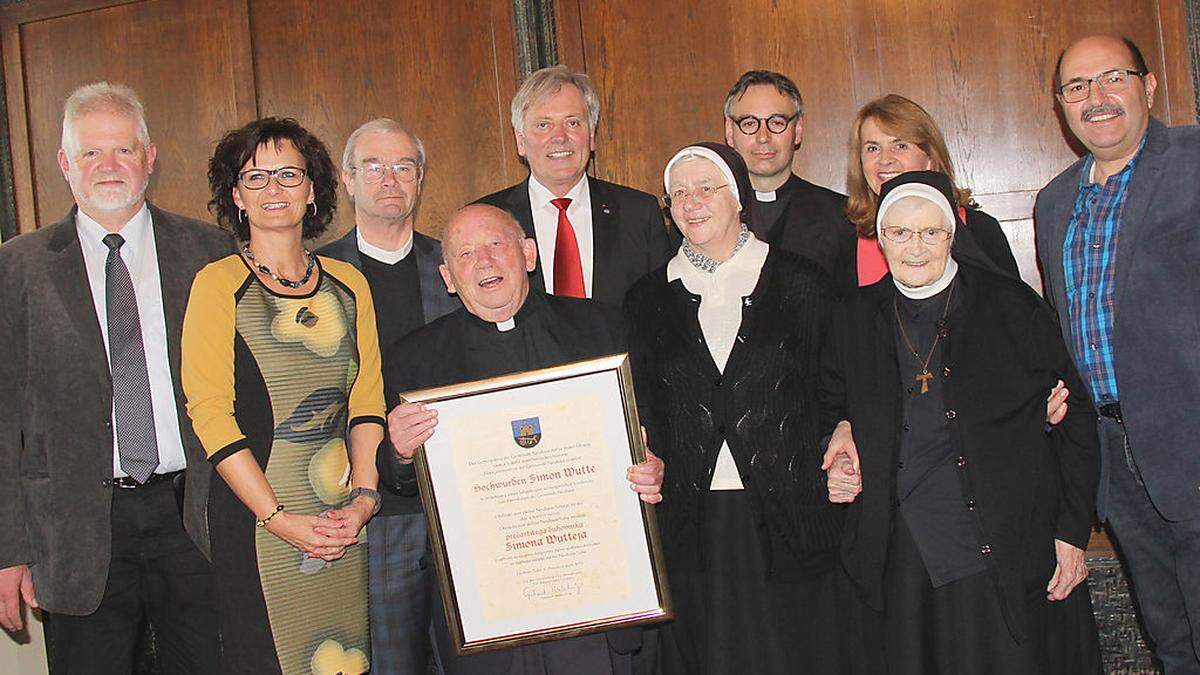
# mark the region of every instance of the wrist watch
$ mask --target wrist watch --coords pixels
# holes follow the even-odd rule
[[[357,497],[362,496],[366,497],[374,502],[371,516],[373,516],[378,513],[381,507],[381,496],[380,492],[372,488],[360,487],[355,487],[349,493],[347,503],[353,502]]]

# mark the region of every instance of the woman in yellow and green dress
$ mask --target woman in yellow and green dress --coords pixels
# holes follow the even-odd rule
[[[188,413],[216,471],[210,491],[208,513],[226,673],[364,672],[369,669],[367,618],[367,557],[361,528],[379,506],[374,454],[383,436],[385,413],[373,303],[364,277],[349,264],[311,254],[302,243],[320,234],[330,222],[336,203],[336,169],[322,143],[291,119],[263,118],[231,132],[220,141],[209,164],[210,210],[239,238],[240,252],[208,265],[195,277],[184,323],[182,370]]]

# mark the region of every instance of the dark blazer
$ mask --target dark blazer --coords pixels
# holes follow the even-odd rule
[[[438,269],[443,260],[441,245],[439,241],[413,230],[413,249],[421,291],[421,302],[423,313],[422,325],[462,307],[457,297],[448,292]],[[362,267],[361,255],[357,244],[357,228],[352,228],[346,235],[323,246],[316,253],[350,263],[360,271]],[[380,344],[381,349],[388,349],[390,345]]]
[[[74,207],[63,220],[0,245],[0,342],[7,352],[0,366],[0,496],[5,512],[0,524],[0,567],[30,564],[40,605],[52,612],[81,615],[94,612],[104,593],[111,550],[110,516],[113,472],[112,387],[107,359],[76,228]],[[187,415],[179,379],[181,327],[194,274],[205,265],[234,251],[230,235],[214,227],[150,206],[160,271],[170,361],[179,420],[187,461],[184,524],[199,548],[208,555],[208,538],[205,514],[211,467]]]
[[[1017,641],[1026,637],[1025,598],[1028,592],[1043,592],[1056,564],[1053,539],[1060,539],[1082,549],[1089,540],[1099,463],[1095,415],[1064,344],[1052,312],[1026,284],[986,269],[961,262],[954,291],[962,303],[947,316],[941,367],[931,368],[944,382],[946,417],[957,452],[965,466],[964,506],[973,499],[979,542],[998,587],[1007,624]],[[825,429],[830,432],[839,420],[849,420],[861,461],[863,490],[847,513],[842,544],[843,563],[870,605],[882,609],[884,575],[896,506],[896,471],[903,404],[896,349],[894,299],[897,292],[890,275],[873,285],[857,290],[838,311],[826,342],[821,381],[821,402]],[[1046,395],[1060,378],[1071,391],[1067,417],[1047,434],[1044,424]]]
[[[690,569],[704,566],[703,555],[698,548],[704,520],[703,499],[709,488],[722,442],[727,443],[749,495],[755,522],[760,523],[769,573],[795,577],[801,564],[815,551],[836,549],[840,536],[843,507],[829,503],[821,466],[820,417],[816,403],[820,352],[836,298],[831,281],[816,263],[779,248],[770,249],[755,288],[743,303],[742,324],[723,372],[716,369],[697,317],[701,297],[691,294],[680,279],[667,283],[665,268],[660,268],[637,284],[627,295],[625,314],[639,409],[652,446],[670,468],[665,477],[664,499],[657,509],[669,566]]]
[[[1194,348],[1200,341],[1200,227],[1197,222],[1200,197],[1200,127],[1168,128],[1152,117],[1144,146],[1130,181],[1117,244],[1113,327],[1114,359],[1121,408],[1130,447],[1155,507],[1170,521],[1200,518],[1200,453],[1193,450],[1200,433],[1200,418],[1192,408],[1200,398],[1200,356]],[[1035,206],[1036,240],[1047,299],[1058,309],[1066,343],[1074,350],[1066,299],[1062,249],[1084,165],[1082,158],[1051,181],[1038,195]],[[1105,452],[1098,507],[1102,519],[1105,513],[1108,464]]]
[[[593,255],[593,281],[592,298],[614,307],[620,307],[628,289],[645,274],[665,263],[678,247],[681,237],[675,229],[668,230],[657,200],[650,194],[588,176],[588,182],[592,207]],[[521,183],[481,198],[476,202],[492,205],[506,210],[515,217],[530,238],[536,238],[527,179]],[[531,274],[531,281],[535,287],[546,290],[540,259],[538,266]]]
[[[774,224],[761,223],[757,215],[753,216],[752,227],[759,238],[774,247],[793,252],[818,264],[833,281],[841,292],[847,292],[856,285],[857,277],[853,266],[856,241],[854,228],[845,215],[847,196],[812,183],[792,174],[784,185],[792,193],[783,212]]]

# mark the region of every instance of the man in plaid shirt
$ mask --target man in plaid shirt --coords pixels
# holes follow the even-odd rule
[[[1121,546],[1153,649],[1168,673],[1200,673],[1200,448],[1200,418],[1191,411],[1200,398],[1200,279],[1200,128],[1168,128],[1150,115],[1157,83],[1138,48],[1128,39],[1092,35],[1075,43],[1061,55],[1055,75],[1055,95],[1070,129],[1090,152],[1054,179],[1039,193],[1035,209],[1038,249],[1048,299],[1059,313],[1063,334],[1097,408],[1103,465],[1096,507]]]

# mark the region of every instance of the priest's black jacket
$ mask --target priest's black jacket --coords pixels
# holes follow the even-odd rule
[[[943,363],[934,372],[944,385],[947,424],[951,432],[958,462],[964,462],[963,507],[974,513],[980,547],[998,590],[1007,626],[1019,642],[1026,637],[1025,597],[1044,590],[1055,569],[1054,538],[1085,550],[1089,539],[1099,468],[1099,449],[1094,410],[1068,353],[1052,310],[1028,286],[1000,273],[961,261],[953,290],[963,300],[945,319],[942,342]],[[842,543],[843,563],[868,604],[881,611],[889,540],[896,511],[896,477],[903,401],[897,363],[894,299],[897,291],[890,275],[851,294],[835,315],[822,357],[821,400],[823,427],[828,434],[840,420],[849,420],[861,461],[863,489],[847,512]],[[1047,432],[1045,422],[1047,394],[1060,378],[1070,390],[1066,419]]]
[[[625,337],[619,310],[594,301],[552,296],[532,287],[525,302],[514,318],[514,328],[501,333],[495,325],[460,309],[410,333],[396,342],[384,364],[385,395],[389,410],[398,404],[402,392],[548,367],[625,352]],[[448,675],[488,675],[508,672],[515,653],[525,647],[504,649],[458,658],[452,644],[440,598],[435,592],[434,621],[442,663]],[[402,495],[416,495],[418,490],[412,465],[400,465],[389,442],[385,440],[380,449],[381,484],[390,486]],[[605,634],[610,651],[621,655],[633,653],[641,646],[641,629],[614,630]],[[595,645],[595,635],[557,641],[555,649],[570,649]]]

